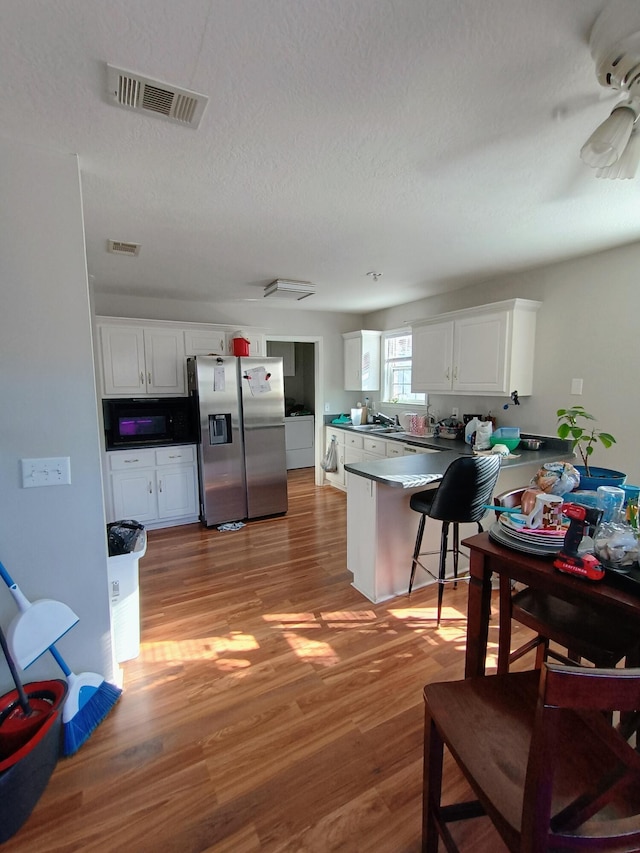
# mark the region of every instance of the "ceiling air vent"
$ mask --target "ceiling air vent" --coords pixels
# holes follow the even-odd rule
[[[194,128],[198,127],[208,101],[206,96],[157,81],[152,80],[136,73],[119,69],[107,64],[107,81],[109,96],[117,105],[131,109],[144,111]]]
[[[107,242],[107,250],[111,253],[133,256],[138,256],[140,251],[141,244],[131,243],[109,239]]]

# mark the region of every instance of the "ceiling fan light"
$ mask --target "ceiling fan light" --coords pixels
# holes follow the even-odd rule
[[[631,135],[636,117],[636,113],[628,104],[614,108],[611,114],[594,132],[583,146],[580,153],[581,159],[588,165],[594,168],[606,168],[615,163],[625,149]]]
[[[640,132],[634,130],[622,154],[616,162],[609,167],[596,169],[596,178],[613,179],[631,179],[635,177],[640,161]]]

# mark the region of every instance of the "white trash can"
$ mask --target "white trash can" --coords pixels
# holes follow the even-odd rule
[[[140,525],[132,550],[125,553],[108,556],[108,577],[113,641],[116,661],[120,663],[138,657],[140,650],[139,564],[146,551],[147,538],[145,529]]]

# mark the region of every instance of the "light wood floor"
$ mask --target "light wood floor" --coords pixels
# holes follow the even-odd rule
[[[124,664],[125,691],[119,702],[75,756],[62,759],[28,823],[3,846],[3,853],[94,851],[251,853],[255,851],[298,853],[414,853],[419,850],[420,830],[423,706],[421,690],[425,682],[463,677],[467,584],[445,590],[444,622],[435,629],[435,590],[433,586],[383,604],[373,605],[352,588],[346,565],[346,497],[330,487],[315,488],[311,469],[289,472],[290,511],[285,517],[250,523],[237,532],[218,532],[196,524],[148,533],[148,551],[140,565],[142,642],[140,658]],[[504,849],[483,819],[467,823],[462,836],[473,853],[496,853]],[[449,767],[447,797],[456,798],[464,788],[455,768]],[[489,637],[495,650],[496,626]]]

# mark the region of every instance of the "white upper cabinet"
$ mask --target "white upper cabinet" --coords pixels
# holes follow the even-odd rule
[[[381,331],[362,330],[343,334],[344,346],[344,390],[371,391],[377,391],[380,387],[380,353]]]
[[[104,396],[175,396],[185,394],[185,360],[183,332],[177,329],[104,324],[99,326],[100,351]]]
[[[528,300],[516,299],[443,315],[414,323],[412,327],[412,391],[417,392],[436,392],[485,395],[510,393],[515,390],[521,396],[531,395],[534,359],[536,315],[541,303]]]
[[[184,333],[185,347],[185,353],[186,357],[200,355],[224,355],[228,354],[228,337],[226,331],[194,330],[186,330]]]

